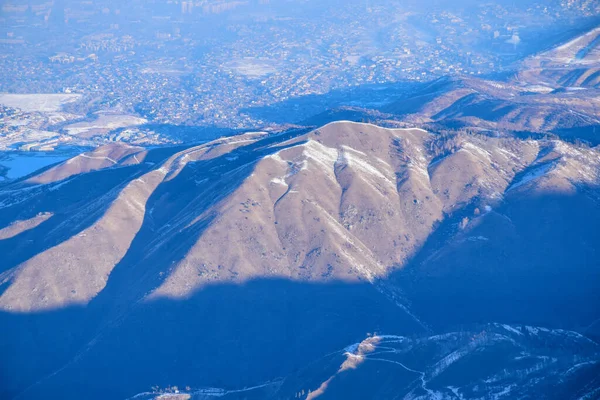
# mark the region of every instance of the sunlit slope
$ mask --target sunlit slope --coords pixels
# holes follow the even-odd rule
[[[74,396],[88,396],[90,388],[109,397],[134,396],[153,385],[179,382],[196,386],[248,387],[283,376],[375,330],[407,335],[440,333],[460,324],[506,322],[584,330],[600,317],[594,305],[599,282],[594,255],[599,245],[594,229],[600,221],[598,210],[599,150],[552,140],[525,140],[462,134],[439,135],[419,129],[393,129],[341,121],[310,131],[293,131],[276,134],[251,133],[192,147],[150,150],[139,163],[124,162],[142,153],[113,149],[123,162],[70,170],[68,176],[43,182],[37,176],[4,187],[0,193],[1,248],[5,256],[0,278],[0,318],[7,327],[0,350],[6,355],[0,372],[10,384],[4,391],[30,398],[69,386]],[[61,342],[55,357],[45,357],[42,350]],[[258,356],[266,360],[257,368],[254,362]],[[97,365],[119,366],[97,371]],[[152,353],[154,362],[143,362]]]

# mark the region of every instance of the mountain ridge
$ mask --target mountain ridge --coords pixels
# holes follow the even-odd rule
[[[598,220],[599,149],[545,139],[533,140],[460,133],[437,135],[421,129],[392,129],[341,120],[316,129],[269,134],[251,133],[157,155],[151,149],[142,163],[104,165],[94,172],[83,166],[63,180],[34,185],[35,176],[0,189],[0,201],[19,197],[21,202],[0,208],[2,227],[16,220],[31,221],[21,232],[0,242],[11,264],[0,274],[0,320],[12,327],[1,348],[11,361],[3,365],[2,375],[15,384],[6,394],[31,399],[69,384],[75,396],[84,394],[94,365],[110,365],[94,385],[102,392],[100,381],[119,382],[108,397],[128,397],[164,381],[151,366],[140,363],[154,345],[161,363],[172,366],[167,378],[213,388],[240,351],[236,368],[241,372],[269,345],[269,361],[249,376],[229,382],[230,387],[250,386],[279,377],[270,365],[288,373],[372,330],[409,335],[445,332],[456,326],[490,322],[523,323],[530,321],[552,328],[582,330],[600,317],[593,307],[598,277],[590,261],[598,244],[590,230]],[[111,189],[98,196],[73,198],[90,181]],[[57,356],[43,361],[32,353],[41,348],[56,348]],[[547,224],[568,226],[572,238],[565,240]],[[349,330],[317,345],[314,340],[338,331],[336,324]],[[119,375],[120,368],[139,369],[126,384]],[[251,337],[261,337],[263,328],[280,334],[250,344]],[[570,302],[550,297],[561,284]],[[218,343],[209,354],[194,343]],[[26,353],[38,364],[32,372],[29,361],[17,361]],[[204,360],[187,372],[191,356]],[[536,299],[526,307],[511,309],[525,299]],[[288,346],[292,331],[303,333]],[[462,315],[439,311],[463,308]],[[35,247],[12,245],[35,240]],[[29,331],[29,339],[15,342],[17,337]],[[300,357],[298,350],[310,345],[312,349]],[[562,266],[569,256],[575,268]],[[538,276],[548,282],[536,288]],[[499,267],[510,259],[512,268]],[[203,376],[199,383],[191,382],[194,376]],[[185,346],[189,356],[176,350]],[[202,333],[204,324],[215,327]],[[123,343],[138,343],[125,349]]]

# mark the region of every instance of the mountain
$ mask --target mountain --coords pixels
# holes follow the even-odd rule
[[[559,86],[555,88],[530,83],[517,80],[497,81],[472,78],[442,79],[429,84],[418,91],[404,96],[382,108],[388,119],[395,118],[407,123],[429,126],[433,130],[463,130],[468,129],[489,132],[503,132],[528,137],[552,136],[571,141],[584,140],[594,145],[600,144],[596,130],[599,122],[598,117],[597,89],[563,87]]]
[[[552,87],[569,87],[582,89],[587,88],[600,88],[600,28],[595,28],[586,33],[547,51],[524,60],[520,79],[526,81]]]
[[[531,139],[460,132],[433,133],[422,129],[391,129],[369,124],[337,121],[315,129],[299,129],[277,133],[253,132],[196,145],[148,149],[116,144],[74,158],[0,188],[0,249],[4,257],[0,274],[0,322],[2,326],[0,376],[3,398],[99,398],[157,397],[161,395],[202,398],[221,395],[236,398],[314,398],[321,387],[322,398],[481,398],[508,398],[546,393],[551,398],[594,398],[597,392],[600,274],[596,264],[600,221],[600,149],[549,138]],[[381,352],[384,366],[373,368],[370,361]],[[376,390],[368,384],[357,388],[356,382],[374,381],[379,376]],[[565,380],[539,379],[536,373]]]
[[[444,77],[432,81],[409,85],[383,101],[379,92],[387,93],[390,85],[384,85],[372,95],[380,104],[366,102],[364,107],[340,105],[302,122],[317,125],[341,119],[375,122],[390,127],[419,126],[435,132],[468,130],[513,136],[541,138],[552,137],[571,142],[584,141],[592,145],[600,144],[600,136],[598,130],[600,105],[598,101],[600,70],[600,28],[595,28],[561,45],[530,56],[514,64],[509,70],[495,76],[466,76]],[[348,91],[347,98],[354,99],[354,92]],[[287,108],[302,106],[300,102]]]
[[[431,398],[450,399],[473,398],[505,398],[526,397],[532,393],[541,398],[569,398],[573,395],[591,399],[598,395],[598,344],[574,332],[526,326],[487,324],[473,329],[430,336],[414,337],[373,334],[361,341],[327,355],[283,380],[276,380],[238,390],[227,390],[212,388],[182,390],[171,388],[138,394],[136,398],[149,399],[160,397],[206,399],[217,397],[228,399],[327,398]]]
[[[327,356],[283,382],[273,398],[285,393],[291,398],[290,390],[297,393],[308,392],[307,399],[326,398],[358,398],[357,393],[363,398],[438,398],[442,399],[481,398],[513,398],[528,397],[534,392],[538,398],[570,398],[575,395],[584,398],[593,398],[599,394],[597,344],[584,337],[572,332],[527,326],[516,326],[492,324],[479,327],[475,330],[465,330],[430,336],[411,338],[395,335],[373,335],[358,343],[348,346],[342,351]],[[320,384],[315,378],[323,379]]]

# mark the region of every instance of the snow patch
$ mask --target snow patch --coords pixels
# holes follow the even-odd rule
[[[343,159],[349,167],[354,169],[362,173],[367,177],[384,183],[392,188],[396,191],[396,186],[394,182],[387,177],[381,170],[375,167],[367,161],[357,156],[350,152],[344,152]]]
[[[482,236],[472,236],[467,239],[470,241],[488,241],[490,240],[486,237]]]
[[[543,176],[549,172],[555,165],[554,161],[550,163],[544,164],[532,170],[523,176],[519,181],[514,183],[506,190],[507,192],[515,189]]]
[[[75,157],[80,157],[90,159],[108,160],[114,164],[118,164],[116,163],[118,162],[109,157],[103,156],[99,157],[93,156],[89,156],[85,154],[81,154]]]
[[[283,160],[280,156],[279,152],[273,154],[271,154],[264,157],[263,159],[272,159],[278,162],[284,163],[287,164],[287,162]]]
[[[518,335],[523,335],[522,332],[514,328],[509,325],[503,324],[502,327],[508,331],[512,332]]]
[[[323,129],[326,127],[331,125],[342,124],[358,125],[363,126],[368,126],[380,129],[388,130],[393,131],[407,131],[414,130],[423,132],[427,133],[429,132],[425,130],[420,128],[415,127],[411,128],[387,128],[373,124],[369,123],[365,123],[346,120],[337,120],[339,121],[334,121],[329,123],[325,125],[321,128],[319,129]]]
[[[486,159],[486,160],[491,162],[491,155],[488,151],[481,148],[471,143],[467,142],[463,144],[463,149],[470,151],[473,155],[475,153],[481,156]]]
[[[343,145],[340,146],[345,150],[351,151],[364,156],[367,156],[364,152],[357,150],[349,146]]]
[[[314,140],[309,140],[300,146],[304,147],[303,155],[309,160],[317,164],[322,171],[330,178],[335,181],[334,165],[338,158],[338,152],[336,149],[328,147]],[[309,168],[306,163],[301,170]]]
[[[280,178],[273,178],[270,182],[274,184],[277,184],[282,185],[287,187],[288,185],[285,180],[286,179]]]
[[[578,363],[572,367],[563,374],[567,375],[571,374],[574,372],[578,369],[585,366],[590,365],[594,365],[598,363],[598,361],[588,361],[586,362]]]

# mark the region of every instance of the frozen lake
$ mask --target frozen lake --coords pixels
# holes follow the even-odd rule
[[[47,166],[70,158],[73,154],[69,153],[37,152],[0,152],[0,181],[9,180],[13,180],[25,176],[34,172],[39,169]]]

